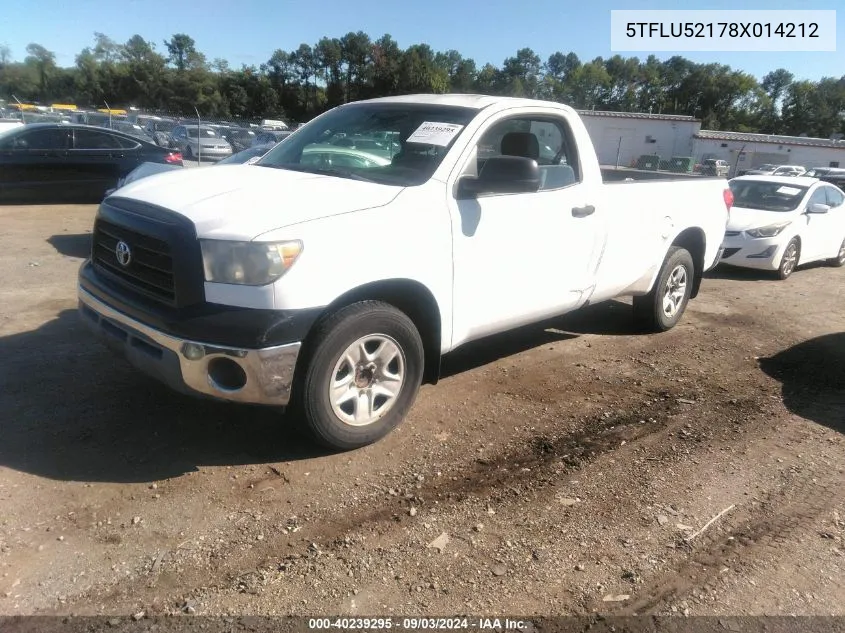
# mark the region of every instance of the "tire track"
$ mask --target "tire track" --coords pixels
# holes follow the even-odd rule
[[[820,481],[818,473],[807,470],[793,475],[777,490],[766,494],[757,507],[749,503],[737,508],[725,522],[729,527],[730,535],[723,536],[703,534],[697,544],[686,545],[679,540],[679,547],[689,547],[692,555],[671,572],[665,572],[657,579],[639,589],[634,600],[615,609],[594,603],[594,608],[612,615],[660,615],[672,600],[679,599],[698,589],[715,588],[723,568],[746,568],[763,554],[779,552],[796,532],[811,530],[814,522],[830,509],[830,499],[839,486],[832,476]]]

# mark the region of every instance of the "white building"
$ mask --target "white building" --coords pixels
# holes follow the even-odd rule
[[[633,166],[641,155],[657,155],[665,161],[675,157],[694,157],[693,137],[700,131],[701,121],[690,116],[584,110],[578,111],[585,124],[595,147],[601,164],[606,165]]]
[[[820,138],[757,134],[705,130],[701,130],[695,135],[694,154],[699,162],[708,158],[725,159],[732,167],[731,175],[760,166],[764,163],[798,165],[808,168],[815,167],[845,167],[845,141]]]

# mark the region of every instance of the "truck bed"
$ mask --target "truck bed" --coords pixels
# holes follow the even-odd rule
[[[620,167],[603,167],[601,169],[602,178],[603,182],[609,184],[618,183],[622,183],[630,181],[658,181],[699,180],[727,180],[723,177],[709,176],[703,176],[698,174],[680,173],[676,173],[664,171],[654,171]]]

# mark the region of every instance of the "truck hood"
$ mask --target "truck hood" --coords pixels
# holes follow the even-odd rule
[[[793,221],[795,217],[795,212],[768,211],[738,207],[732,207],[730,211],[730,218],[727,227],[727,231],[743,231],[748,229],[761,227]]]
[[[200,237],[221,239],[250,240],[265,232],[291,225],[340,214],[382,206],[389,203],[402,191],[402,187],[383,185],[337,177],[250,165],[233,164],[181,169],[166,173],[156,174],[131,183],[115,191],[112,196],[149,203],[181,214],[193,222]]]

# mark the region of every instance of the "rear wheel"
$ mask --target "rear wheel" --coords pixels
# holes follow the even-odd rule
[[[840,248],[837,257],[828,260],[828,265],[835,267],[841,267],[845,265],[845,240],[844,238]]]
[[[387,303],[375,301],[363,301],[340,309],[317,326],[312,338],[316,343],[307,357],[303,376],[297,387],[296,406],[316,440],[331,449],[348,450],[374,443],[388,434],[402,422],[414,402],[422,381],[424,361],[423,342],[414,324],[406,315]]]
[[[662,332],[671,329],[679,322],[690,300],[695,269],[691,254],[686,249],[679,247],[672,247],[667,254],[653,289],[648,295],[633,297],[634,316],[639,325],[649,332]]]
[[[798,264],[800,256],[800,245],[797,239],[793,238],[787,245],[781,260],[778,270],[778,275],[779,279],[784,280],[791,276]]]

